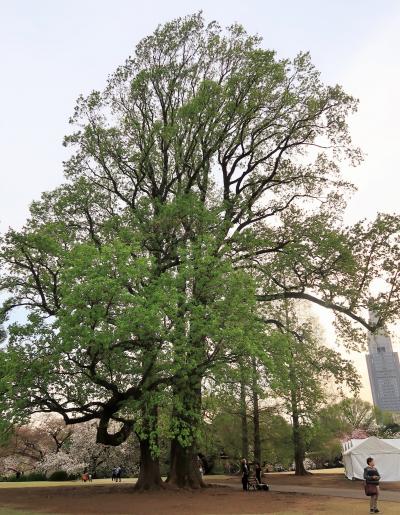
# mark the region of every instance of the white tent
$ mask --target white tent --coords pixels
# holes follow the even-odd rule
[[[370,437],[366,439],[351,440],[343,444],[343,460],[345,468],[345,474],[350,479],[363,479],[364,468],[367,466],[366,459],[373,456],[377,468],[381,476],[381,481],[400,481],[400,439],[381,439],[374,437]]]

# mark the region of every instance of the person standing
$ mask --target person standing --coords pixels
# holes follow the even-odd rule
[[[242,481],[243,491],[247,491],[248,489],[248,482],[250,470],[249,472],[249,466],[247,461],[246,458],[243,458],[241,463]]]
[[[117,482],[121,482],[122,474],[122,467],[120,466],[119,465],[116,469],[116,477],[115,481]]]
[[[379,508],[378,510],[377,504],[379,493],[379,487],[380,475],[375,465],[374,459],[370,456],[367,460],[367,467],[364,468],[365,492],[367,496],[370,496],[370,513],[379,513]]]

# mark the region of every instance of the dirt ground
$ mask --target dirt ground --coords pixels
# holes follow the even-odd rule
[[[199,491],[166,491],[146,493],[134,493],[131,484],[114,484],[107,486],[91,486],[87,488],[80,486],[68,486],[57,488],[42,488],[10,489],[4,488],[0,490],[0,507],[5,507],[51,514],[98,515],[188,515],[224,515],[277,514],[281,515],[298,514],[322,514],[327,515],[341,513],[348,515],[356,515],[368,512],[368,500],[342,499],[326,497],[315,497],[297,494],[283,494],[267,492],[243,492],[226,487],[213,487]],[[399,514],[399,504],[386,502],[384,506],[384,514],[389,515]]]
[[[336,514],[355,515],[368,513],[368,499],[346,499],[289,493],[267,492],[243,492],[227,485],[240,485],[240,479],[236,477],[232,478],[209,476],[208,482],[216,481],[227,486],[215,486],[199,491],[187,491],[167,490],[159,492],[143,493],[134,492],[132,479],[120,484],[81,484],[45,487],[41,486],[16,488],[2,484],[0,491],[0,515],[17,515],[17,512],[1,511],[5,509],[31,510],[37,513],[73,515],[225,515],[277,514],[282,515],[295,514],[299,515]],[[361,490],[361,482],[348,481],[340,474],[316,474],[301,478],[288,474],[268,474],[265,481],[272,485],[295,485]],[[387,515],[397,515],[400,511],[398,503],[383,502],[380,510]],[[382,490],[400,490],[400,483],[382,483]]]

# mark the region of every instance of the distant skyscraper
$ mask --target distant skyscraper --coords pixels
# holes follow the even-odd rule
[[[400,412],[400,365],[398,353],[393,351],[391,339],[383,329],[374,334],[369,334],[368,341],[369,354],[366,357],[370,382],[374,405],[385,411],[395,411]],[[374,322],[374,315],[370,313],[370,322]]]

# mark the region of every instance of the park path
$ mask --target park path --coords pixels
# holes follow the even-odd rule
[[[362,489],[358,490],[335,488],[317,487],[312,486],[290,485],[284,485],[275,484],[271,485],[271,492],[288,493],[296,493],[319,496],[340,497],[358,499],[365,499],[366,497]],[[379,498],[382,501],[400,502],[400,491],[381,490]],[[212,484],[224,485],[236,489],[242,489],[241,484],[227,484],[227,482],[212,482]],[[253,492],[249,492],[251,495]]]
[[[312,487],[296,485],[271,485],[271,490],[278,492],[285,492],[302,493],[312,495],[324,496],[341,497],[360,499],[365,499],[365,494],[363,490],[358,491],[358,490],[343,489],[337,488]],[[396,491],[381,490],[379,498],[384,501],[400,502],[400,492]]]

